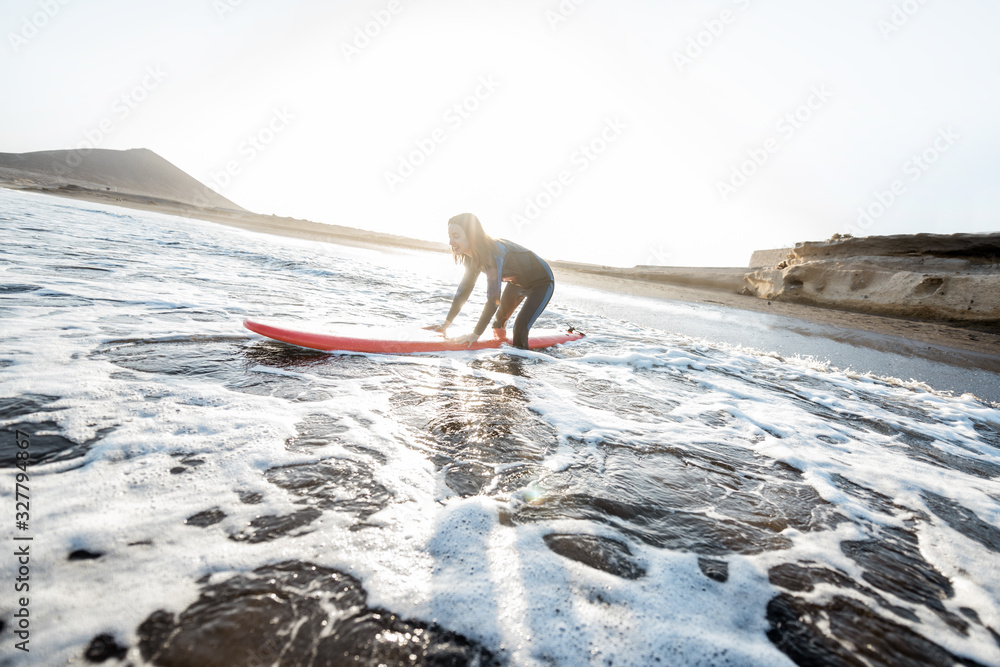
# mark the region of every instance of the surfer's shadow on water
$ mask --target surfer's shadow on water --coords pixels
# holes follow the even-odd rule
[[[536,659],[548,664],[579,664],[595,646],[587,634],[587,624],[577,615],[573,602],[559,593],[547,596],[548,587],[539,587],[537,582],[556,583],[560,592],[578,587],[567,570],[567,563],[550,552],[538,531],[519,531],[507,520],[505,510],[487,495],[461,498],[454,497],[445,502],[436,520],[427,548],[432,560],[428,603],[431,619],[494,648],[502,658],[515,664]],[[554,616],[560,632],[550,637],[536,635],[538,629],[552,626]],[[571,642],[574,655],[567,660],[566,640]],[[551,557],[537,558],[540,551],[550,553]]]
[[[532,496],[529,490],[551,472],[542,463],[560,447],[557,431],[532,409],[529,385],[538,392],[532,371],[538,359],[502,353],[476,357],[467,364],[448,360],[429,374],[419,398],[402,391],[394,400],[401,419],[413,427],[448,489],[428,547],[433,560],[430,605],[434,619],[446,618],[463,632],[485,639],[488,645],[499,646],[502,654],[519,660],[534,659],[565,665],[586,657],[595,644],[586,632],[587,625],[577,614],[573,602],[558,594],[550,599],[537,593],[539,581],[562,582],[560,590],[570,590],[577,586],[567,569],[574,560],[619,576],[641,576],[642,567],[608,565],[607,544],[584,536],[562,535],[559,540],[544,539],[551,530],[540,524],[534,529],[513,521],[511,509]],[[551,625],[553,614],[558,618],[560,636],[537,638],[534,629]],[[571,657],[561,648],[550,651],[572,637]],[[619,551],[629,552],[625,542],[613,541]],[[591,596],[599,604],[600,593],[595,590]]]
[[[499,647],[502,653],[510,648],[499,623],[503,605],[492,570],[490,554],[490,536],[495,525],[495,511],[476,500],[456,500],[443,507],[436,519],[432,534],[427,543],[427,550],[432,560],[430,575],[429,610],[431,619],[453,629],[486,640],[486,644]],[[455,581],[461,581],[463,585],[455,586]]]

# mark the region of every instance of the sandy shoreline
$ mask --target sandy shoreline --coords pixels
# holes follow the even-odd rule
[[[770,301],[740,293],[741,277],[747,268],[638,267],[631,269],[550,260],[558,281],[634,296],[714,305],[802,320],[819,325],[851,329],[888,336],[896,336],[939,348],[962,350],[992,357],[1000,364],[1000,334],[945,324],[889,317],[779,301]],[[447,245],[357,229],[288,218],[225,210],[206,210],[172,202],[150,198],[132,198],[91,190],[20,188],[13,188],[202,220],[253,231],[329,243],[378,249],[393,248],[448,253]]]
[[[1000,368],[1000,335],[943,324],[902,319],[785,302],[769,301],[720,289],[701,288],[620,277],[609,274],[601,275],[556,269],[557,279],[572,284],[636,296],[721,306],[807,321],[818,325],[858,330],[881,335],[901,337],[943,349],[957,349],[995,357]]]

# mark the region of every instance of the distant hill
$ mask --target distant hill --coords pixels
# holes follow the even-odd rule
[[[113,150],[94,149],[84,152],[73,150],[42,151],[17,154],[0,153],[0,188],[35,192],[209,221],[253,231],[363,247],[397,247],[449,253],[451,248],[444,244],[342,226],[256,213],[243,208],[222,196],[148,149]]]
[[[245,211],[240,206],[220,195],[152,151],[141,148],[125,150],[93,149],[85,152],[77,150],[59,150],[24,153],[0,153],[0,180],[46,189],[79,189],[101,191],[134,197],[144,197],[175,202],[201,208],[213,208]]]

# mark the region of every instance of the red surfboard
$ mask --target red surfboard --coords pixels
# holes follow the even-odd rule
[[[415,332],[405,338],[390,339],[384,338],[351,337],[295,330],[253,321],[248,319],[243,324],[247,329],[272,339],[315,350],[372,353],[401,354],[423,352],[475,350],[499,347],[510,342],[507,337],[482,339],[469,346],[448,340],[439,334],[421,331]],[[571,329],[566,332],[539,330],[532,332],[528,341],[530,349],[539,349],[583,338],[584,334]]]

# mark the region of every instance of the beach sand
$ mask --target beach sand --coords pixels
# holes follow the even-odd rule
[[[807,321],[817,325],[857,330],[887,336],[901,337],[942,349],[956,349],[993,357],[1000,371],[1000,334],[946,324],[888,317],[786,302],[770,301],[724,289],[679,285],[617,276],[610,270],[604,275],[555,268],[557,279],[573,284],[641,297],[714,305]],[[695,274],[703,269],[692,268],[687,270]]]

